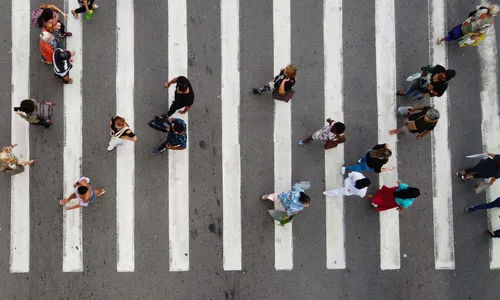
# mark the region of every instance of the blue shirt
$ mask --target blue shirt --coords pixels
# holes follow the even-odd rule
[[[304,205],[299,201],[300,193],[305,191],[310,187],[310,183],[307,181],[299,181],[293,185],[292,189],[286,192],[280,193],[278,196],[282,205],[284,206],[286,213],[290,216],[295,213],[304,209]]]
[[[173,117],[172,123],[168,125],[170,125],[170,130],[167,134],[167,144],[171,146],[176,146],[180,145],[180,148],[185,149],[187,146],[187,132],[186,134],[187,127],[185,123],[182,119],[174,118]],[[183,134],[181,135],[177,133],[173,130],[173,125],[177,123],[183,124],[185,129]]]
[[[395,198],[396,203],[406,209],[412,205],[414,201],[414,198],[408,198],[404,199],[400,198]],[[399,187],[396,191],[400,191],[403,190],[408,189],[409,186],[407,184],[403,183],[401,183]]]

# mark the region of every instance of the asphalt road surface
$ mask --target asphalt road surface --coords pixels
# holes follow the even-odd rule
[[[13,181],[10,174],[0,174],[0,299],[499,299],[498,270],[492,268],[490,249],[495,249],[485,233],[489,219],[484,211],[471,214],[462,213],[464,206],[485,202],[489,196],[473,192],[472,183],[463,183],[451,172],[470,166],[464,156],[491,150],[482,133],[497,134],[482,127],[481,89],[491,88],[483,80],[488,65],[497,66],[497,36],[492,29],[488,38],[493,60],[485,64],[477,47],[459,48],[453,42],[445,50],[448,56],[447,66],[458,71],[446,92],[450,151],[435,157],[450,159],[448,178],[434,178],[433,147],[444,140],[433,140],[430,135],[419,141],[412,136],[398,136],[397,161],[393,161],[401,180],[420,188],[422,194],[410,208],[399,216],[397,268],[381,270],[381,220],[367,200],[358,198],[336,199],[343,202],[343,226],[334,230],[345,230],[345,268],[328,269],[327,237],[332,229],[325,224],[325,151],[318,142],[301,147],[296,144],[325,124],[325,76],[340,76],[343,100],[332,113],[343,112],[347,141],[344,146],[329,151],[344,153],[344,162],[353,164],[368,148],[380,142],[378,129],[390,123],[384,123],[385,116],[395,114],[395,106],[382,109],[377,104],[377,67],[387,66],[387,75],[398,89],[406,85],[406,77],[430,63],[435,41],[430,41],[430,13],[433,9],[426,0],[385,2],[395,4],[391,15],[390,4],[377,13],[375,1],[290,1],[290,44],[276,50],[273,35],[273,0],[239,0],[239,19],[234,32],[239,33],[239,68],[229,69],[231,82],[239,76],[239,122],[230,126],[238,127],[241,166],[223,167],[224,143],[232,142],[223,139],[224,114],[235,107],[225,107],[222,49],[226,44],[238,45],[235,41],[221,39],[221,2],[233,4],[238,0],[166,0],[135,1],[132,16],[118,16],[133,28],[133,59],[117,61],[117,10],[129,11],[131,1],[97,1],[100,6],[91,20],[82,21],[82,34],[66,38],[82,39],[82,56],[76,56],[75,65],[81,64],[81,174],[90,177],[94,188],[105,187],[107,193],[82,211],[82,270],[63,272],[64,214],[57,201],[64,196],[65,121],[77,116],[64,115],[77,103],[53,75],[52,68],[40,62],[39,30],[29,24],[29,13],[43,1],[25,1],[32,6],[13,12],[13,0],[0,2],[0,145],[5,146],[13,143],[13,88],[20,101],[29,96],[42,101],[56,101],[55,124],[50,130],[32,126],[29,129],[29,156],[38,160],[29,170],[27,181]],[[274,103],[268,95],[259,97],[248,93],[251,88],[269,81],[278,71],[273,62],[277,52],[290,50],[290,60],[298,69],[296,94],[288,104],[291,111],[291,180],[309,180],[313,186],[307,191],[313,201],[293,222],[293,265],[285,271],[275,267],[275,226],[266,210],[273,207],[258,198],[274,189]],[[117,222],[124,215],[117,213],[117,152],[107,152],[109,118],[117,113],[117,91],[126,87],[117,81],[117,63],[133,66],[133,131],[139,136],[134,148],[133,214],[127,217],[133,231],[132,271],[119,272],[117,268]],[[186,75],[191,80],[197,99],[188,114],[188,164],[183,169],[169,170],[169,153],[151,157],[150,150],[158,145],[163,137],[146,125],[155,115],[168,111],[167,93],[162,84],[177,75]],[[224,195],[223,176],[240,176],[240,241],[230,245],[242,250],[239,270],[224,270],[224,203],[230,203],[232,195]],[[437,270],[435,260],[435,213],[433,208],[433,187],[438,180],[451,182],[449,225],[452,224],[449,256],[454,267]],[[169,204],[189,210],[185,228],[189,242],[183,271],[172,271],[172,219],[183,215],[169,214]],[[325,47],[340,47],[336,35],[324,37],[324,7],[332,7],[342,18],[342,69],[325,69]],[[187,74],[170,74],[177,57],[169,57],[169,39],[176,39],[184,24],[171,24],[169,29],[169,10],[182,8],[185,3],[187,41],[170,40],[174,44],[185,43],[188,50],[178,60],[186,59]],[[13,84],[13,71],[23,70],[19,61],[13,61],[13,33],[29,29],[29,91],[19,89],[23,86]],[[376,24],[393,26],[395,56],[392,62],[377,62]],[[450,29],[464,20],[479,1],[453,0],[444,2],[445,28]],[[399,105],[429,104],[429,97],[420,102],[395,97],[391,86],[389,93]],[[29,205],[14,206],[17,213],[29,212],[29,219],[12,218],[14,201],[28,200]],[[12,240],[24,235],[28,242],[24,249],[16,249]],[[169,185],[175,174],[189,174],[176,188]],[[29,258],[27,265],[11,272],[14,259]],[[497,67],[487,73],[494,83],[494,99],[497,99]],[[369,190],[373,194],[378,186],[378,174],[365,172],[374,181]],[[29,224],[29,232],[16,232],[14,224]],[[178,197],[169,191],[184,188],[189,198]],[[23,189],[30,194],[21,199],[12,195]],[[77,0],[69,0],[65,7],[76,8]],[[388,14],[382,23],[376,23],[377,16]],[[62,9],[66,5],[60,0],[53,3]],[[491,219],[498,219],[498,211],[492,211]],[[71,76],[78,81],[78,71]]]

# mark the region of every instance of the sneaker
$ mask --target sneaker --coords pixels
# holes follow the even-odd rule
[[[465,175],[460,175],[460,177],[463,181],[467,182],[465,181],[469,181],[468,180]]]
[[[344,176],[345,172],[345,167],[342,167],[341,170],[341,174],[343,174]]]
[[[470,208],[472,208],[472,206],[466,206],[464,209],[464,213],[466,213],[470,211]]]
[[[93,4],[92,6],[92,10],[93,8],[94,10],[99,8],[100,7],[96,4]]]
[[[111,146],[111,145],[107,147],[107,151],[111,151],[115,149],[116,146]]]
[[[358,162],[360,165],[362,163],[362,159],[359,159]]]
[[[158,155],[162,153],[164,151],[156,150],[158,149],[155,149],[151,150],[151,155]]]
[[[261,95],[262,93],[259,89],[253,88],[252,87],[251,91],[254,95],[255,94]]]
[[[373,203],[371,203],[373,207],[377,208],[378,206],[378,205],[372,202]]]
[[[303,144],[304,146],[303,140],[299,140],[298,144],[302,146]]]
[[[72,33],[70,32],[66,32],[65,35],[66,36],[70,37],[71,35],[72,37]]]

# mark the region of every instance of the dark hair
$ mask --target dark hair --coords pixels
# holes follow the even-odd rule
[[[189,86],[189,81],[183,77],[181,77],[177,79],[177,87],[179,91],[183,92],[187,90]]]
[[[339,134],[342,134],[345,130],[345,125],[341,122],[335,122],[333,126],[334,129],[335,127],[335,132]]]
[[[409,187],[409,188],[403,190],[397,191],[394,192],[394,197],[399,198],[405,199],[414,198],[418,197],[420,194],[420,192],[418,188],[413,187]]]
[[[69,60],[71,57],[71,52],[69,51],[61,51],[59,55],[59,57],[63,60]]]
[[[184,131],[185,129],[183,124],[179,122],[177,122],[173,124],[173,128],[176,133],[180,133]]]
[[[26,99],[26,100],[21,101],[20,107],[14,107],[14,111],[21,111],[27,114],[30,114],[34,112],[36,108],[36,105],[34,101],[30,99]]]
[[[456,71],[451,69],[449,69],[445,71],[446,76],[447,80],[448,81],[453,78],[455,77],[456,73]]]
[[[367,187],[371,184],[371,182],[369,178],[362,178],[364,179],[360,179],[355,182],[355,186],[357,189],[361,189]]]
[[[39,20],[42,19],[43,22],[47,22],[53,18],[54,16],[53,10],[49,8],[44,8],[43,11]],[[43,26],[43,23],[42,24]]]
[[[78,194],[83,195],[88,191],[88,187],[84,186],[79,186],[77,190]]]
[[[392,155],[392,151],[390,149],[384,148],[383,149],[371,150],[369,153],[371,157],[378,158],[388,158]]]
[[[299,201],[303,204],[308,204],[310,203],[310,199],[308,195],[307,195],[303,192],[300,193]]]

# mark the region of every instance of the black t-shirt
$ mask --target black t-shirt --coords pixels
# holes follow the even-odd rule
[[[366,163],[367,166],[373,169],[375,173],[381,173],[381,169],[385,163],[386,164],[388,162],[388,158],[380,159],[371,157],[370,153],[368,152],[365,157]],[[372,150],[376,150],[385,148],[386,144],[378,144],[372,148]]]
[[[493,177],[499,180],[500,176],[500,168],[497,168],[496,163],[496,161],[500,161],[500,155],[495,155],[494,159],[485,159],[480,161],[476,167],[478,172],[477,177],[478,178],[489,178]]]
[[[189,81],[186,77],[180,75],[177,79],[177,83],[176,87],[175,97],[174,99],[178,105],[182,105],[182,107],[186,106],[190,106],[193,104],[194,100],[194,92],[192,87]],[[177,90],[178,85],[187,85],[190,91],[186,94],[179,94]]]
[[[411,114],[408,118],[410,121],[414,121],[417,128],[417,130],[408,130],[413,133],[417,133],[418,132],[420,134],[428,130],[430,131],[434,129],[436,127],[437,123],[438,122],[432,122],[426,121],[424,117],[426,113],[431,107],[424,107],[422,111],[416,112]]]
[[[438,93],[437,97],[441,97],[444,93],[446,90],[448,86],[448,82],[439,80],[435,83],[433,79],[435,75],[447,71],[444,67],[440,65],[437,65],[432,68],[431,75],[431,79],[430,83],[433,87],[433,91],[437,92]],[[436,97],[436,96],[432,94],[428,89],[427,91],[427,85],[421,89],[421,91],[425,93],[429,93],[430,98],[431,97]],[[422,80],[425,80],[425,77],[422,77]]]
[[[279,86],[280,88],[282,82],[285,78],[285,75],[284,70],[281,70],[279,74],[274,78],[274,88],[275,90],[279,90]],[[290,91],[294,85],[295,83],[295,78],[290,78],[290,80],[285,83],[284,90],[286,91]]]
[[[116,127],[116,119],[119,117],[114,117],[111,119],[112,125],[111,123],[111,128],[114,134],[115,134],[120,131]],[[127,136],[131,138],[135,137],[135,134],[129,129],[125,131],[121,136]]]

